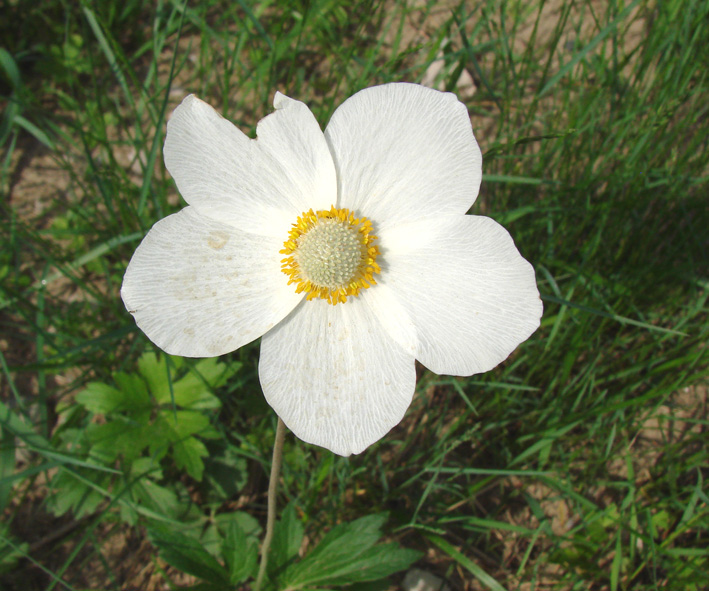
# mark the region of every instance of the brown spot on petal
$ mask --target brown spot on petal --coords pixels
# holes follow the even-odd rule
[[[230,346],[230,343],[234,340],[234,336],[227,335],[221,339],[208,344],[207,347],[209,354],[215,356],[220,354],[225,349]]]
[[[207,239],[207,245],[211,248],[215,250],[219,250],[223,248],[227,243],[229,239],[229,235],[226,233],[218,231],[212,231]]]

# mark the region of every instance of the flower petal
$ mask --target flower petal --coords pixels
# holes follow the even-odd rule
[[[416,379],[414,358],[391,340],[361,298],[353,298],[345,304],[333,306],[322,300],[305,301],[262,339],[259,371],[261,383],[266,399],[291,430],[304,441],[322,446],[344,456],[360,452],[383,436],[401,420],[412,399]]]
[[[193,357],[215,356],[232,351],[264,334],[288,314],[302,298],[289,286],[280,270],[278,250],[283,246],[278,239],[246,233],[200,215],[194,208],[188,207],[155,223],[136,251],[126,271],[121,293],[125,306],[134,316],[137,324],[154,343],[171,354]]]
[[[382,326],[392,339],[409,354],[415,357],[418,347],[417,329],[408,311],[399,299],[398,294],[382,281],[378,281],[374,287],[364,291],[360,296],[368,305]],[[383,261],[384,270],[387,264]]]
[[[376,222],[378,231],[389,225],[439,214],[465,213],[476,199],[482,176],[482,156],[473,134],[467,109],[453,94],[441,92],[415,84],[394,83],[363,89],[345,101],[335,112],[325,131],[325,135],[333,155],[338,176],[338,207],[347,207]]]
[[[466,216],[442,216],[400,226],[379,234],[386,264],[382,269],[380,282],[392,289],[414,323],[417,333],[416,358],[435,373],[465,376],[488,371],[507,358],[512,351],[538,328],[542,310],[533,267],[521,256],[508,232],[488,217]]]
[[[333,161],[319,125],[306,105],[276,92],[273,105],[277,110],[260,121],[257,127],[258,140],[251,139],[204,102],[190,94],[175,110],[169,122],[164,149],[165,163],[184,199],[201,214],[245,231],[267,235],[283,235],[299,214],[311,208],[329,208],[336,200],[336,179]]]

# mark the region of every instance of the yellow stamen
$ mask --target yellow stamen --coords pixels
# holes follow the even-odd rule
[[[296,284],[295,293],[306,293],[306,300],[324,299],[333,305],[346,302],[349,296],[358,296],[360,291],[376,284],[373,275],[382,271],[376,262],[379,252],[371,222],[366,218],[356,218],[349,209],[331,206],[330,210],[308,211],[303,213],[292,226],[281,254],[288,255],[281,261],[282,272],[288,276],[288,284]]]

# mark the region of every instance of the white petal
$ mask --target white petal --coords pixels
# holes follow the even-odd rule
[[[266,399],[295,435],[307,442],[322,446],[342,456],[360,452],[383,436],[401,420],[412,399],[416,380],[414,358],[391,340],[361,298],[353,298],[345,304],[333,306],[322,300],[305,301],[262,339],[259,371],[261,383]]]
[[[133,256],[125,275],[121,293],[125,306],[134,316],[137,324],[156,345],[171,354],[192,357],[216,356],[234,350],[264,334],[288,314],[302,298],[287,283],[287,278],[280,270],[278,250],[283,247],[279,239],[246,233],[202,216],[191,206],[154,224]]]
[[[482,157],[474,137],[466,107],[451,93],[444,93],[415,84],[393,83],[362,90],[345,101],[335,112],[325,131],[325,135],[335,160],[338,176],[338,206],[352,209],[376,222],[378,231],[392,224],[439,214],[465,213],[476,199],[482,176]]]
[[[311,208],[329,208],[336,201],[336,182],[334,165],[322,132],[316,120],[306,105],[277,93],[274,99],[275,112],[262,119],[257,126],[258,139],[252,140],[208,105],[192,95],[188,96],[174,112],[169,122],[164,149],[165,163],[184,199],[203,215],[248,232],[269,235],[284,234],[297,216]]]
[[[489,217],[466,216],[441,216],[424,221],[406,224],[381,233],[382,252],[385,262],[379,282],[392,290],[408,313],[416,328],[417,336],[416,358],[435,373],[465,376],[488,371],[507,358],[512,351],[538,328],[542,310],[533,267],[518,253],[510,234]]]
[[[395,342],[407,352],[415,357],[418,347],[417,330],[407,310],[399,300],[396,292],[379,280],[375,286],[362,292],[360,296],[368,305],[380,323]],[[383,263],[385,268],[387,263]]]

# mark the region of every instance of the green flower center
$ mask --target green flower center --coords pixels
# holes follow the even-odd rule
[[[376,261],[379,251],[374,242],[377,237],[373,235],[371,222],[365,218],[357,218],[347,209],[333,207],[329,210],[309,211],[302,214],[293,225],[281,253],[288,256],[282,260],[282,272],[289,276],[289,284],[296,283],[296,293],[306,292],[308,301],[317,298],[328,300],[331,304],[346,303],[348,296],[358,296],[360,291],[377,283],[372,276],[382,271]]]

